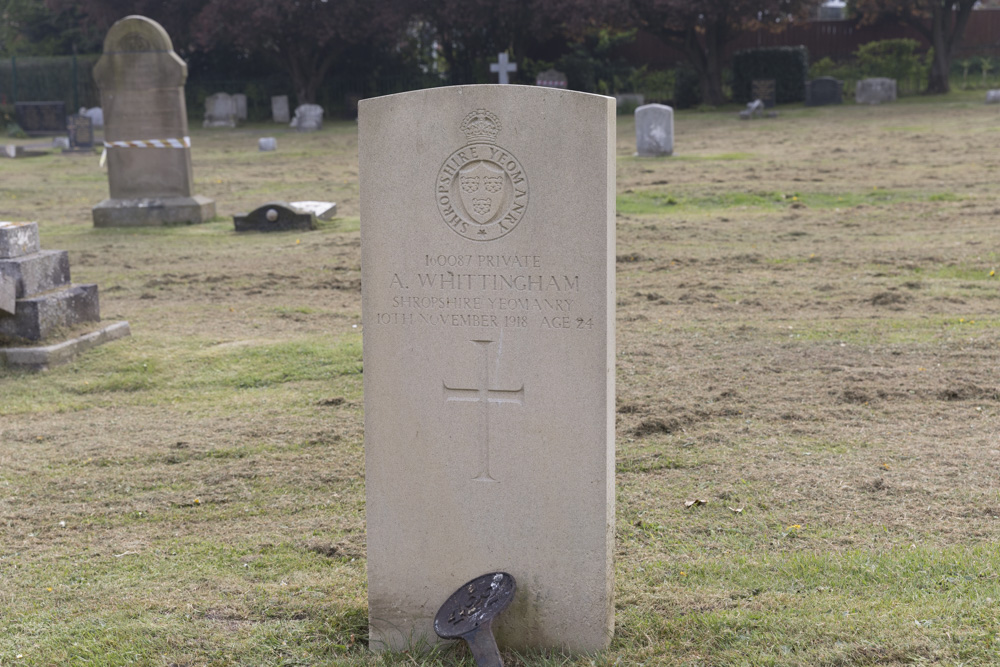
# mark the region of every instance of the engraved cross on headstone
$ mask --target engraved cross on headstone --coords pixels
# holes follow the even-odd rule
[[[444,381],[443,385],[446,402],[454,401],[480,403],[480,434],[481,452],[480,471],[473,481],[498,482],[490,474],[490,405],[504,403],[523,405],[524,389],[523,384],[517,389],[503,389],[491,387],[489,349],[495,341],[483,340],[473,340],[480,348],[482,361],[479,381],[472,388],[451,387]]]
[[[490,72],[499,74],[499,84],[509,84],[509,73],[517,72],[517,67],[516,63],[509,62],[509,58],[507,52],[502,52],[498,54],[498,62],[490,64]]]

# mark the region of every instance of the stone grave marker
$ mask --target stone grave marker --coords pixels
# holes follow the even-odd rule
[[[213,128],[224,127],[235,128],[237,124],[238,111],[236,102],[232,96],[226,93],[219,92],[205,98],[205,115],[203,123],[203,127],[208,128]]]
[[[247,98],[245,94],[233,94],[232,96],[236,111],[236,119],[239,121],[246,121],[248,117]]]
[[[614,435],[615,107],[614,98],[534,86],[471,85],[423,90],[360,101],[359,118],[369,619],[372,648],[402,648],[434,641],[433,618],[439,607],[461,583],[488,572],[508,572],[519,582],[516,597],[495,628],[500,646],[591,652],[607,647],[613,632]]]
[[[67,121],[67,128],[69,144],[68,148],[71,150],[81,150],[88,151],[92,150],[94,143],[93,120],[88,116],[80,114],[76,114],[69,117]]]
[[[516,63],[510,62],[507,52],[502,52],[498,54],[498,62],[490,64],[490,72],[498,74],[498,80],[499,84],[509,84],[509,74],[513,73],[517,71],[517,67]]]
[[[776,83],[774,79],[766,79],[762,80],[756,79],[751,81],[751,97],[755,100],[759,99],[763,102],[765,108],[773,108],[776,104]]]
[[[103,128],[104,124],[104,119],[102,107],[95,107],[88,109],[82,106],[79,111],[79,115],[89,117],[91,120],[94,128]]]
[[[635,120],[637,151],[637,156],[650,157],[668,156],[673,154],[674,132],[674,112],[670,106],[659,104],[649,104],[638,107],[635,112]]]
[[[807,82],[805,106],[816,106],[840,104],[843,102],[843,82],[832,77],[821,77]]]
[[[298,230],[312,230],[316,228],[312,213],[298,209],[284,202],[273,202],[264,205],[247,214],[237,215],[233,217],[236,232],[251,231],[259,231],[264,232]]]
[[[277,143],[275,137],[263,137],[258,140],[258,150],[261,152],[268,152],[277,150]]]
[[[566,74],[554,69],[549,69],[538,74],[536,78],[536,85],[539,86],[566,89],[568,85],[568,79]]]
[[[324,111],[321,106],[313,104],[304,104],[296,108],[294,116],[289,126],[300,131],[319,131],[322,127],[322,122]]]
[[[105,39],[103,55],[94,68],[94,76],[101,90],[102,107],[105,115],[105,137],[110,197],[93,208],[94,226],[135,226],[203,222],[215,216],[214,200],[194,194],[188,126],[183,87],[187,76],[187,66],[173,50],[170,38],[158,23],[142,16],[129,16],[113,24]]]
[[[18,125],[29,135],[64,134],[66,126],[66,107],[63,101],[54,102],[15,102],[15,117]]]
[[[870,78],[861,80],[856,83],[856,88],[855,99],[858,104],[879,104],[893,102],[897,99],[897,84],[896,80],[887,78]]]
[[[37,222],[0,222],[0,337],[36,342],[47,340],[65,328],[84,323],[96,323],[100,321],[97,285],[92,284],[71,284],[67,251],[40,250]],[[119,322],[52,346],[23,348],[0,345],[0,360],[8,365],[39,369],[69,360],[78,351],[129,334],[128,322]]]
[[[1000,90],[988,90],[986,94],[986,103],[989,104],[1000,103]]]
[[[311,213],[318,219],[326,221],[336,217],[337,207],[335,202],[309,200],[303,201],[291,202],[291,206],[297,209]]]
[[[290,123],[290,112],[289,99],[287,95],[272,96],[271,101],[273,121],[277,123]]]

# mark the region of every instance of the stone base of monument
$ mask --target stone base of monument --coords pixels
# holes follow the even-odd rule
[[[67,251],[48,251],[40,249],[37,222],[0,222],[0,338],[12,341],[43,342],[56,337],[63,331],[100,321],[98,289],[95,284],[71,284]],[[104,342],[128,335],[128,322],[121,322],[43,347],[21,347],[19,343],[0,348],[0,359],[9,366],[43,368],[70,360],[79,352]]]
[[[197,195],[190,197],[156,198],[123,200],[117,199],[107,199],[101,202],[92,209],[93,218],[95,227],[157,226],[175,224],[199,224],[209,220],[215,216],[215,201],[206,197]]]
[[[47,346],[31,347],[0,347],[0,362],[10,368],[26,370],[43,370],[70,362],[79,354],[96,346],[132,335],[128,321],[119,321],[105,326],[95,331]]]

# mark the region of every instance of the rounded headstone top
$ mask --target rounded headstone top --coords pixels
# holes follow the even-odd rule
[[[173,51],[172,42],[167,32],[158,22],[140,15],[130,15],[116,22],[109,30],[104,41],[103,53],[121,53]]]

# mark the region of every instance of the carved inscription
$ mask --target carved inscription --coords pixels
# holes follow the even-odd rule
[[[528,182],[523,168],[511,152],[496,145],[496,138],[502,128],[499,118],[489,110],[479,109],[468,114],[460,127],[467,139],[467,145],[450,154],[439,170],[435,186],[435,196],[441,216],[451,229],[465,238],[476,241],[491,241],[504,236],[513,230],[523,218],[528,202]]]
[[[480,452],[479,473],[472,479],[484,482],[498,482],[491,476],[490,465],[490,406],[503,403],[524,404],[524,388],[523,384],[517,389],[491,387],[490,366],[490,346],[495,342],[490,340],[471,340],[478,346],[481,359],[479,378],[474,387],[449,387],[446,380],[442,383],[446,402],[470,402],[479,403],[479,432]]]

